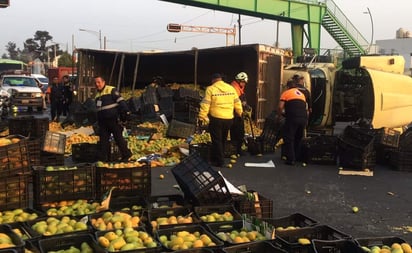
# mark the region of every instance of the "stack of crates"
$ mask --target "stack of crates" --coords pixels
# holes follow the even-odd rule
[[[402,171],[412,171],[412,131],[405,131],[401,136],[399,142],[399,144],[397,149],[392,149],[389,156],[390,160],[390,164],[394,169]]]
[[[302,157],[301,156],[301,161],[311,164],[336,165],[337,161],[338,152],[337,151],[337,136],[315,136],[303,140],[301,153]]]
[[[343,134],[338,137],[338,149],[339,165],[345,169],[349,168],[350,169],[358,170],[373,169],[376,163],[376,153],[374,147],[374,135],[372,135],[366,130],[365,130],[351,126],[347,126],[344,130]]]
[[[28,152],[26,138],[18,135],[8,135],[3,141],[8,143],[1,143],[4,144],[9,144],[0,147],[0,210],[7,210],[19,208],[28,208],[30,199],[29,193],[30,175],[30,165],[29,154]]]

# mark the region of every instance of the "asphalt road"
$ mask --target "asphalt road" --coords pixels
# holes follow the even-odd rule
[[[375,166],[373,176],[367,176],[339,175],[339,166],[331,165],[314,165],[310,164],[306,167],[284,165],[278,150],[275,154],[268,154],[261,157],[247,155],[240,158],[232,168],[214,168],[221,171],[225,178],[235,186],[246,185],[247,189],[254,190],[268,199],[273,200],[273,217],[281,217],[296,213],[300,213],[317,221],[321,224],[329,225],[338,230],[357,238],[368,237],[395,236],[412,243],[412,200],[410,196],[412,189],[412,172],[397,171],[385,166]],[[152,168],[152,195],[174,194],[181,193],[173,187],[176,183],[170,167]],[[275,168],[244,167],[244,162],[266,162],[270,160],[275,163]],[[356,214],[351,210],[355,205],[359,210]],[[166,175],[164,179],[159,178],[160,174]]]

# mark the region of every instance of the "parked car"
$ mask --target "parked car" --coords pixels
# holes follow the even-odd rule
[[[26,107],[29,109],[35,108],[39,111],[43,110],[43,100],[42,91],[39,87],[34,77],[29,74],[22,72],[5,72],[0,75],[0,86],[2,90],[7,91],[10,95],[10,106],[21,106]]]
[[[41,84],[41,88],[44,93],[46,91],[49,84],[49,79],[45,76],[41,74],[31,74],[31,76],[35,78],[38,82],[39,83]]]

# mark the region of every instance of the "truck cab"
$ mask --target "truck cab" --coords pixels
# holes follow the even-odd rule
[[[311,91],[312,105],[312,112],[309,119],[309,131],[325,133],[332,131],[336,122],[355,122],[372,129],[387,128],[395,128],[406,126],[411,123],[411,118],[406,115],[412,115],[412,77],[403,74],[404,68],[404,58],[400,56],[359,56],[342,61],[342,68],[336,69],[335,64],[324,62],[295,63],[285,67],[283,74],[283,84],[294,75],[299,74],[305,78],[305,87]]]

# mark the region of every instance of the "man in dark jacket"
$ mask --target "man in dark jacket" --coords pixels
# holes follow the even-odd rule
[[[51,120],[54,121],[59,121],[59,117],[61,116],[63,104],[63,97],[64,91],[62,85],[60,85],[58,81],[58,77],[53,77],[52,82],[52,84],[48,86],[46,93],[48,103],[50,104],[51,116]]]
[[[97,111],[97,116],[101,149],[101,161],[107,161],[110,154],[110,135],[112,134],[115,141],[119,148],[121,155],[121,161],[128,161],[132,154],[127,145],[127,143],[122,134],[123,128],[121,124],[122,121],[126,121],[128,116],[130,113],[128,108],[126,102],[117,90],[112,86],[106,85],[102,76],[96,76],[94,80],[97,91],[95,98]]]

